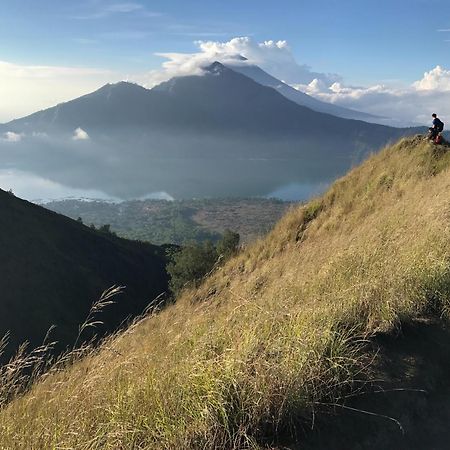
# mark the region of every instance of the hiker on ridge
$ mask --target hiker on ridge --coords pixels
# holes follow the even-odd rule
[[[436,140],[436,139],[443,130],[444,128],[444,123],[438,118],[436,113],[432,113],[433,121],[433,125],[429,130],[430,134],[429,135],[430,140]]]

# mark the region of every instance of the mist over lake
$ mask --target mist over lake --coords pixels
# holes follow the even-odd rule
[[[310,156],[313,143],[286,141],[278,143],[240,137],[207,136],[199,139],[188,135],[169,137],[154,134],[133,142],[125,140],[123,134],[119,140],[103,136],[82,141],[71,140],[70,136],[44,137],[26,136],[17,142],[0,142],[0,186],[4,189],[12,189],[18,196],[33,200],[46,200],[70,197],[79,198],[92,198],[115,201],[146,198],[177,199],[234,197],[274,197],[287,200],[304,200],[322,191],[334,179],[354,163],[351,158],[334,154],[333,158],[325,159],[318,151],[316,158]],[[355,155],[354,160],[358,160],[361,156]]]

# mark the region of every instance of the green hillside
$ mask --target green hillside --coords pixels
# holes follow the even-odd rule
[[[86,318],[92,302],[96,301],[104,290],[114,285],[126,286],[125,293],[116,299],[116,304],[108,307],[102,317],[106,324],[98,332],[113,329],[130,315],[140,314],[153,299],[167,289],[164,252],[161,248],[120,239],[109,234],[102,234],[65,217],[17,198],[0,190],[0,337],[10,331],[10,343],[7,354],[13,351],[26,340],[33,346],[40,345],[51,325],[56,326],[49,338],[59,340],[59,348],[73,344],[78,333],[78,326]]]
[[[374,156],[334,184],[323,196],[289,212],[267,237],[248,247],[209,277],[199,289],[185,291],[174,305],[144,320],[71,367],[53,373],[36,383],[30,392],[0,410],[0,448],[153,449],[274,449],[448,448],[449,391],[448,387],[450,336],[446,329],[450,307],[450,151],[445,147],[435,147],[418,137],[404,140]]]

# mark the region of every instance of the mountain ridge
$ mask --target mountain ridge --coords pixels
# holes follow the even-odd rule
[[[160,127],[175,126],[207,131],[223,128],[223,120],[228,119],[227,128],[251,131],[271,130],[281,133],[289,132],[295,134],[318,130],[314,123],[322,123],[323,128],[346,134],[350,129],[379,130],[390,130],[385,125],[371,124],[361,121],[352,121],[314,110],[289,99],[272,87],[262,85],[245,75],[216,62],[205,69],[205,75],[176,77],[151,89],[127,82],[106,85],[94,92],[57,106],[5,124],[14,131],[20,132],[27,128],[31,129],[33,120],[37,131],[47,131],[41,127],[47,122],[53,126],[58,122],[72,130],[79,126],[88,130],[100,124],[102,120],[109,125]],[[82,107],[85,102],[85,112],[77,114],[77,107]],[[256,113],[255,121],[251,121],[250,117]],[[121,113],[119,106],[127,109]],[[215,82],[210,79],[215,78],[221,82]],[[175,98],[176,91],[179,98]],[[232,97],[235,105],[231,102]]]
[[[241,64],[239,65],[227,64],[228,67],[252,79],[262,85],[273,88],[289,99],[302,106],[307,107],[315,111],[333,115],[337,117],[348,119],[358,120],[376,123],[385,124],[379,121],[385,120],[385,118],[368,113],[363,112],[321,101],[307,94],[296,89],[271,75],[256,65],[249,65]]]

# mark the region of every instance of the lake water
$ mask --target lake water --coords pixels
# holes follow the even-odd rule
[[[25,171],[14,169],[0,170],[0,188],[4,190],[12,189],[16,196],[32,201],[43,202],[68,198],[81,199],[94,199],[116,202],[130,198],[109,194],[99,189],[84,189],[80,187],[68,186],[56,181]],[[204,195],[200,195],[197,188],[195,198],[201,198],[228,197],[232,196],[241,197],[255,196],[259,197],[276,198],[286,201],[302,201],[320,194],[325,191],[329,184],[325,182],[309,183],[294,182],[279,187],[269,192],[259,192],[251,185],[246,189],[238,190],[224,188],[222,193],[216,190],[213,196],[205,190]],[[142,200],[150,199],[173,200],[179,198],[166,191],[157,191],[135,197]]]

